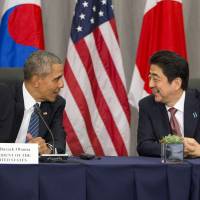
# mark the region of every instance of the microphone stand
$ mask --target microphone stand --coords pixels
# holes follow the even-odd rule
[[[42,121],[46,127],[51,136],[52,140],[52,146],[53,148],[52,153],[55,154],[55,143],[54,136],[51,130],[47,124],[41,113],[41,111],[39,107],[38,102],[35,106],[36,111]]]
[[[51,136],[52,140],[52,145],[53,149],[52,150],[52,154],[46,154],[40,155],[40,161],[43,162],[62,162],[67,160],[68,156],[69,155],[63,154],[56,154],[55,151],[55,141],[54,136],[51,130],[43,117],[41,113],[41,111],[38,104],[36,104],[35,107],[35,109],[37,113],[46,127]]]

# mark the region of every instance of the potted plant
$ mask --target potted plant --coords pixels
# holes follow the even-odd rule
[[[169,135],[164,137],[160,140],[161,146],[161,159],[163,163],[173,163],[182,162],[183,160],[184,155],[183,146],[183,138],[176,135],[169,134]]]

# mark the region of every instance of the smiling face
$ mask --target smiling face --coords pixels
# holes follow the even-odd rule
[[[62,78],[63,74],[63,64],[53,64],[50,73],[44,76],[39,76],[36,78],[37,82],[36,80],[37,99],[40,101],[48,101],[53,102],[55,101],[57,96],[59,93],[61,88],[63,88],[63,82]]]
[[[173,106],[175,104],[182,94],[183,90],[181,89],[181,85],[182,81],[181,78],[176,78],[170,82],[169,82],[167,78],[164,74],[162,70],[158,65],[152,64],[150,68],[149,81],[149,86],[152,90],[152,95],[153,93],[156,102],[161,102],[169,106]]]

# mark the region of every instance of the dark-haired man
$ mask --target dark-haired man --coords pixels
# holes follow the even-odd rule
[[[200,93],[196,90],[187,89],[189,77],[189,70],[187,61],[175,53],[170,51],[159,51],[152,56],[150,60],[149,86],[153,94],[146,97],[139,102],[139,113],[138,136],[137,150],[139,155],[148,156],[160,156],[161,148],[159,141],[162,137],[171,133],[176,134],[185,138],[185,156],[199,156],[194,154],[194,151],[190,147],[187,141],[192,139],[198,144],[200,141]]]
[[[62,124],[63,112],[65,105],[65,100],[59,96],[59,91],[63,86],[63,82],[62,78],[63,74],[63,62],[55,55],[46,51],[36,51],[30,55],[25,64],[24,69],[24,81],[25,82],[13,85],[10,93],[9,89],[1,85],[0,89],[0,93],[3,97],[0,102],[1,111],[3,115],[0,121],[0,142],[33,143],[38,143],[40,154],[52,153],[52,138],[46,127],[38,115],[36,109],[36,105],[40,106],[41,113],[46,122],[54,134],[55,146],[58,153],[65,153],[65,139],[66,135]]]

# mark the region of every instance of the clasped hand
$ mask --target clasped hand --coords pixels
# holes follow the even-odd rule
[[[38,148],[39,154],[50,154],[51,152],[51,151],[48,147],[45,140],[41,137],[31,137],[33,136],[29,133],[28,133],[26,138],[28,143],[33,143],[38,144]]]
[[[185,157],[190,156],[195,157],[199,157],[200,155],[200,144],[193,138],[184,137],[184,153]]]

